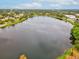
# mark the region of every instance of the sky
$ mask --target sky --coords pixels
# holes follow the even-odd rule
[[[79,9],[79,0],[1,0],[0,3],[0,9]]]

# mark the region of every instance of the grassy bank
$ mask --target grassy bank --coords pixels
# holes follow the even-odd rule
[[[66,57],[67,56],[71,54],[72,50],[70,49],[69,49],[65,51],[63,55],[58,57],[58,59],[65,59]]]
[[[67,50],[63,55],[58,58],[59,59],[79,59],[79,53],[77,49],[75,48],[71,48]]]
[[[73,25],[72,31],[71,29],[71,33],[72,37],[71,36],[72,44],[74,46],[71,46],[75,48],[73,49],[77,49],[76,50],[77,55],[75,55],[77,58],[78,59],[79,59],[79,23],[78,22],[74,22],[74,21],[69,20],[67,21]],[[73,51],[69,51],[72,49],[68,49],[70,50],[66,50],[66,52],[61,56],[57,58],[60,59],[67,59],[71,57],[71,59],[75,59],[74,55],[73,53],[73,56],[70,55],[72,54],[74,50]],[[68,58],[66,57],[69,56]]]

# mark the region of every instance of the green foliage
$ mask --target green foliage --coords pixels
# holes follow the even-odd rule
[[[79,40],[79,27],[78,26],[74,26],[72,30],[72,34],[76,40]]]
[[[75,47],[79,52],[79,43],[77,43],[74,45],[74,49]]]
[[[75,22],[74,25],[77,27],[79,27],[79,22]]]
[[[79,52],[79,23],[78,22],[74,22],[74,25],[71,31],[71,34],[73,38],[72,41],[74,41],[74,45],[73,43],[74,48],[76,48]]]

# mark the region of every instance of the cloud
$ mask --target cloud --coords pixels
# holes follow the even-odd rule
[[[49,5],[51,8],[58,9],[62,9],[62,5],[56,4],[51,4]]]
[[[69,9],[71,8],[69,7],[74,8],[79,5],[79,0],[33,0],[34,2],[47,3],[47,6],[48,4],[50,8],[55,9],[64,9],[65,8]]]
[[[22,3],[15,6],[12,8],[25,9],[59,9],[70,8],[70,5],[72,9],[74,6],[74,8],[79,5],[79,3],[78,5],[79,1],[77,0],[32,0],[32,2],[28,3],[30,2],[26,3]]]
[[[79,1],[75,0],[32,0],[38,2],[43,2],[54,3],[64,5],[78,5]]]
[[[26,3],[20,4],[16,6],[14,6],[14,8],[23,9],[37,9],[42,8],[42,4],[41,3],[33,2],[31,3]]]

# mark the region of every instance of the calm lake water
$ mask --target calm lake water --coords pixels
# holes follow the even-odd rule
[[[39,16],[40,17],[36,17],[30,18],[22,23],[20,23],[12,27],[6,28],[4,29],[0,29],[0,59],[18,59],[18,56],[22,53],[27,54],[28,58],[31,59],[55,59],[59,56],[62,55],[65,50],[71,47],[70,41],[71,42],[69,39],[70,37],[70,31],[72,27],[72,25],[63,21],[58,20],[54,18]]]

